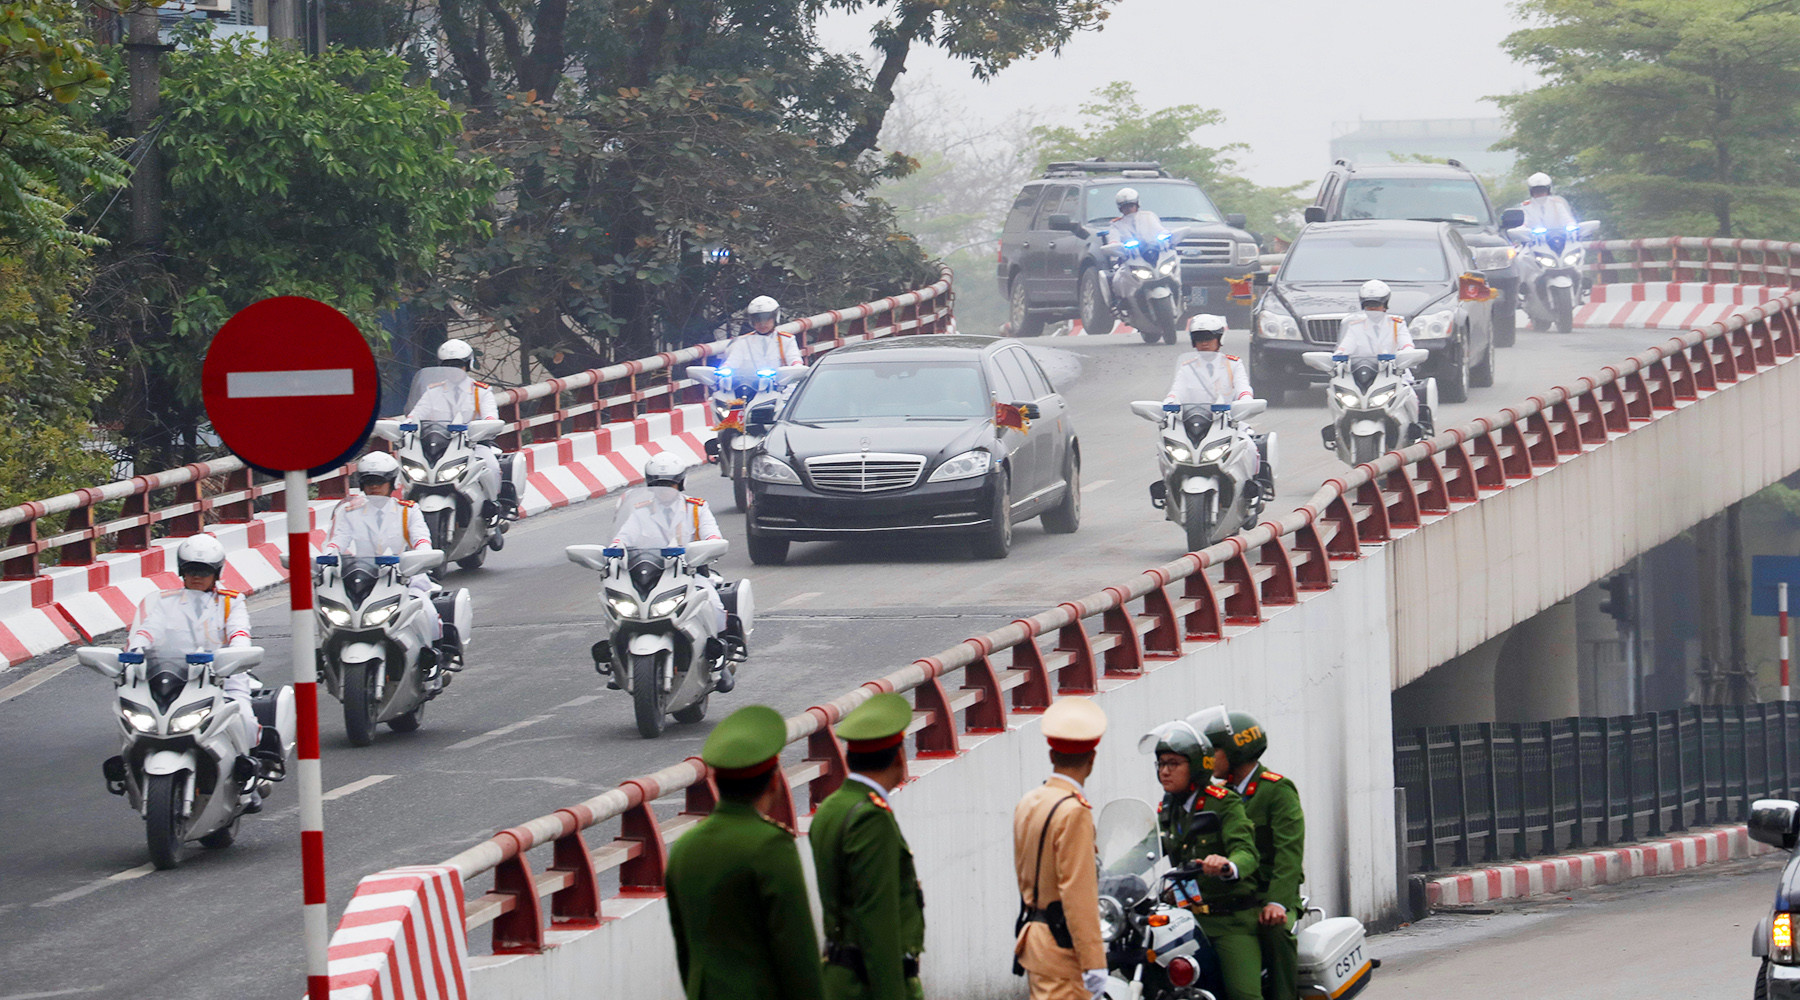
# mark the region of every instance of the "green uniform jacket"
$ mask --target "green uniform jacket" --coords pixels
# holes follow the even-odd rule
[[[750,805],[722,799],[711,814],[671,846],[666,873],[666,890],[679,967],[689,1000],[823,1000],[819,953],[802,866],[792,831],[762,816]]]
[[[1189,794],[1165,795],[1159,809],[1159,822],[1170,861],[1175,865],[1217,854],[1236,864],[1239,878],[1232,880],[1203,876],[1195,880],[1204,899],[1221,903],[1238,901],[1253,897],[1257,890],[1256,874],[1258,865],[1254,827],[1245,810],[1243,799],[1233,791],[1209,785],[1192,794],[1196,806],[1192,812],[1188,807]],[[1198,812],[1217,814],[1220,821],[1213,829],[1202,832],[1190,818]]]
[[[901,966],[904,955],[918,956],[924,948],[923,901],[911,854],[894,815],[884,798],[859,780],[847,780],[818,806],[808,835],[817,874],[825,937],[833,943],[860,948],[869,979],[866,987],[851,969],[827,964],[824,973],[828,996],[835,999],[904,1000],[911,995]]]
[[[1255,828],[1255,839],[1260,861],[1256,877],[1262,901],[1278,903],[1297,919],[1300,906],[1300,887],[1304,881],[1303,865],[1305,826],[1299,793],[1290,779],[1266,769],[1260,769],[1246,786],[1243,797],[1247,813]]]

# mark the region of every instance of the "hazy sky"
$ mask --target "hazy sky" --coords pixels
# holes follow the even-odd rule
[[[1529,88],[1535,76],[1507,58],[1498,45],[1519,23],[1502,0],[1121,0],[1101,32],[1078,35],[1061,55],[1013,65],[987,85],[971,79],[965,66],[934,52],[913,51],[897,89],[903,101],[909,86],[925,80],[975,118],[996,122],[1025,109],[1034,110],[1045,123],[1075,123],[1077,107],[1098,87],[1118,79],[1131,81],[1148,109],[1190,103],[1222,110],[1226,124],[1200,134],[1205,143],[1245,142],[1252,148],[1240,159],[1247,175],[1263,185],[1316,180],[1325,166],[1334,123],[1369,118],[1490,117],[1499,113],[1484,97]],[[835,50],[866,52],[868,19],[839,17],[822,24],[822,39]]]

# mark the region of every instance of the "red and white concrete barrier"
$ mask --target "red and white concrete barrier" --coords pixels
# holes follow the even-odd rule
[[[463,919],[463,885],[456,869],[444,866],[413,866],[386,870],[363,878],[331,939],[328,951],[331,1000],[467,1000],[469,993],[467,982],[468,951]]]
[[[1589,302],[1577,309],[1575,326],[1594,328],[1694,329],[1723,321],[1746,305],[1759,305],[1790,293],[1788,288],[1756,285],[1683,282],[1640,282],[1596,285],[1592,290]]]
[[[1751,840],[1744,825],[1734,825],[1666,839],[1570,855],[1485,868],[1431,879],[1425,882],[1426,901],[1430,908],[1524,898],[1625,881],[1632,878],[1675,873],[1699,866],[1769,853],[1773,848]]]
[[[641,480],[640,470],[651,455],[672,451],[694,465],[706,462],[705,441],[713,436],[707,404],[687,404],[666,413],[650,414],[634,421],[603,427],[596,432],[576,433],[545,444],[528,446],[519,453],[526,463],[527,488],[520,502],[524,517],[605,495]]]

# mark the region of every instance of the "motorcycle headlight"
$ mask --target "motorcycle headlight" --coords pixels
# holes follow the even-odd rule
[[[1110,943],[1122,934],[1126,925],[1126,915],[1123,907],[1113,896],[1099,896],[1099,905],[1100,925],[1103,941]]]
[[[1534,254],[1534,258],[1539,265],[1547,267],[1555,267],[1560,263],[1556,254],[1539,252]]]
[[[128,706],[121,706],[121,716],[124,722],[132,729],[139,732],[151,732],[155,726],[155,718],[149,714]]]
[[[1301,340],[1301,333],[1298,323],[1285,313],[1274,308],[1266,307],[1258,314],[1256,326],[1258,335],[1266,339],[1291,340]]]
[[[319,598],[319,614],[326,619],[329,624],[336,626],[348,625],[352,620],[352,615],[349,609],[343,605],[325,598]]]
[[[1164,450],[1169,459],[1176,463],[1187,463],[1192,459],[1193,453],[1185,446],[1169,441],[1164,441]]]
[[[1410,331],[1415,338],[1430,339],[1442,339],[1448,336],[1455,317],[1454,310],[1443,310],[1433,313],[1420,315],[1412,319],[1408,325]]]
[[[1581,262],[1583,256],[1579,253],[1571,253],[1564,256],[1563,263],[1569,266],[1578,266]]]
[[[1789,912],[1781,912],[1774,915],[1771,925],[1769,948],[1769,957],[1772,962],[1785,965],[1795,964],[1796,955],[1794,943],[1793,922],[1793,914]]]
[[[171,720],[169,728],[172,733],[185,733],[190,732],[198,728],[209,718],[213,711],[211,706],[202,706],[188,711],[175,717]]]
[[[1260,249],[1255,243],[1245,242],[1234,243],[1233,265],[1244,265],[1256,263],[1260,256]]]
[[[427,478],[429,471],[424,465],[408,461],[402,463],[404,471],[408,479],[417,482],[422,482]]]
[[[799,485],[800,479],[793,469],[783,462],[767,454],[757,454],[751,463],[750,474],[751,478],[765,482]]]
[[[929,482],[943,482],[960,480],[984,475],[990,470],[992,459],[990,453],[984,450],[973,450],[958,455],[941,464],[929,477]]]
[[[1346,388],[1339,387],[1333,389],[1333,394],[1338,404],[1345,409],[1358,408],[1360,404],[1360,398],[1358,394]]]
[[[1386,406],[1395,398],[1398,390],[1394,387],[1390,387],[1377,392],[1369,398],[1369,405],[1373,408],[1382,408]]]
[[[365,627],[378,627],[383,625],[395,615],[401,605],[401,598],[395,597],[363,611],[362,622]]]
[[[1218,462],[1229,452],[1231,445],[1231,440],[1222,440],[1202,449],[1199,458],[1205,462]]]
[[[1132,267],[1130,270],[1132,275],[1141,280],[1147,280],[1153,277],[1153,273],[1150,268],[1142,267]]]
[[[443,466],[439,471],[439,479],[447,482],[461,478],[468,465],[467,459]]]
[[[678,590],[665,595],[660,595],[649,604],[648,611],[648,617],[659,617],[674,613],[686,600],[686,592]]]
[[[1171,275],[1176,273],[1179,267],[1179,259],[1173,256],[1171,256],[1158,263],[1157,268],[1158,274],[1165,276]]]
[[[639,610],[639,603],[634,599],[625,595],[609,594],[606,599],[609,605],[616,614],[622,617],[636,617]]]

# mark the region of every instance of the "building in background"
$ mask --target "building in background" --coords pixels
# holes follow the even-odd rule
[[[1374,120],[1334,123],[1330,143],[1330,160],[1346,159],[1353,163],[1380,163],[1415,155],[1458,160],[1477,174],[1492,177],[1507,177],[1513,172],[1515,157],[1511,151],[1496,151],[1490,148],[1510,135],[1505,118]]]

